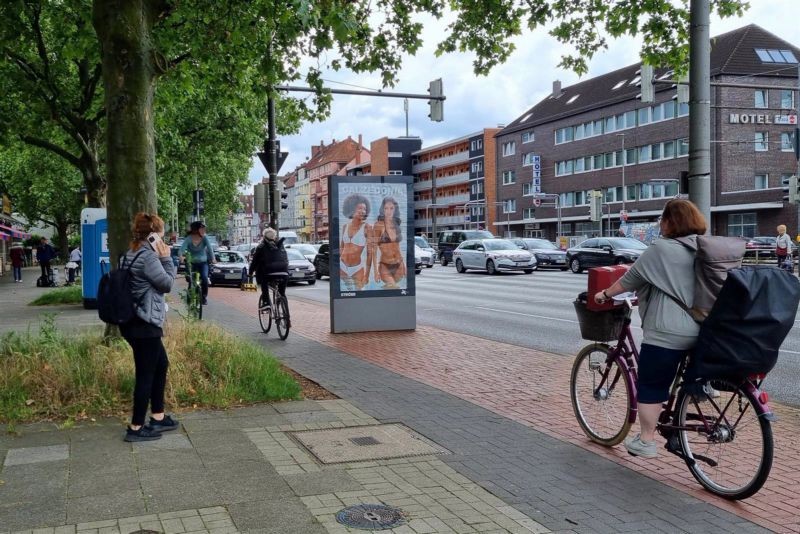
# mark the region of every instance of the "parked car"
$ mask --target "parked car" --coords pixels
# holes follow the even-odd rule
[[[313,263],[314,258],[317,254],[317,249],[313,245],[305,243],[294,243],[292,244],[286,244],[284,248],[288,249],[292,248],[300,251],[309,261]]]
[[[452,253],[457,270],[460,274],[470,269],[486,270],[490,274],[496,274],[503,270],[520,270],[528,274],[532,273],[537,267],[536,258],[529,252],[521,249],[510,240],[493,238],[491,239],[473,239],[462,242]]]
[[[316,284],[316,270],[314,266],[299,250],[292,248],[286,249],[289,265],[289,283],[305,281],[310,285]]]
[[[429,262],[423,264],[428,268],[432,268],[436,260],[436,251],[432,248],[424,236],[415,236],[415,245],[422,249],[422,250],[428,254],[429,258]]]
[[[635,262],[643,251],[647,249],[647,245],[633,238],[604,237],[587,239],[575,247],[568,249],[566,256],[570,269],[575,273],[579,273],[588,268],[620,264],[629,264]]]
[[[415,272],[417,275],[421,274],[422,266],[425,265],[432,264],[432,259],[430,253],[425,251],[420,246],[414,245],[415,253]]]
[[[566,259],[566,251],[562,251],[553,243],[544,239],[536,238],[521,238],[510,240],[522,249],[531,252],[537,260],[537,266],[540,268],[556,268],[564,271],[568,269],[568,265]]]
[[[212,248],[212,250],[216,251],[220,246],[217,240],[217,237],[213,235],[206,235],[206,237],[210,244]]]
[[[761,260],[765,259],[772,260],[776,260],[776,242],[777,238],[773,236],[759,236],[747,239],[745,257],[748,258]],[[791,253],[793,257],[797,257],[798,253],[798,248],[792,242],[791,249]]]
[[[246,259],[240,252],[227,250],[217,250],[214,255],[216,263],[210,266],[209,279],[209,284],[214,285],[231,285],[240,286],[247,278],[247,274],[248,264]]]
[[[438,244],[438,256],[443,267],[452,261],[453,251],[463,242],[467,240],[484,239],[490,239],[495,237],[490,232],[483,230],[453,230],[440,233]]]
[[[330,277],[329,265],[330,249],[330,245],[327,243],[322,243],[314,259],[315,274],[317,279],[321,279],[323,275]]]

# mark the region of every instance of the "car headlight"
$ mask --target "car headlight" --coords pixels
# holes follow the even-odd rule
[[[310,266],[308,270],[310,272],[315,272],[316,269],[315,268],[313,264],[311,265]]]
[[[221,272],[223,271],[219,268],[213,267],[212,269],[212,273],[217,274],[223,273]]]

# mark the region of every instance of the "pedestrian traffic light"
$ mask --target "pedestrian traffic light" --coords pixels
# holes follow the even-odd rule
[[[439,98],[428,100],[430,110],[428,116],[433,121],[439,122],[443,121],[443,99]],[[443,86],[441,78],[429,82],[428,93],[433,97],[443,97]]]
[[[594,222],[600,221],[602,217],[602,193],[596,191],[592,191],[590,201],[590,220]]]
[[[643,63],[641,67],[640,79],[641,81],[641,93],[640,98],[641,102],[650,103],[654,102],[654,67]]]

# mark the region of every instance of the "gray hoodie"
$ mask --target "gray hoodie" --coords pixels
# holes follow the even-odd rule
[[[675,239],[659,238],[638,258],[631,268],[620,280],[621,285],[628,291],[637,291],[639,299],[639,312],[642,319],[643,343],[676,350],[689,349],[694,346],[699,330],[699,326],[690,315],[675,302],[668,294],[682,302],[689,308],[693,305],[695,281],[694,264],[694,253]],[[686,239],[697,239],[693,234]]]
[[[163,326],[166,315],[166,306],[163,294],[170,292],[174,282],[176,274],[171,256],[160,257],[147,244],[143,244],[138,251],[128,250],[125,255],[125,262],[129,267],[132,275],[131,286],[133,296],[136,303],[136,310],[137,316],[146,322],[159,327]],[[142,251],[134,263],[130,264],[139,251]]]

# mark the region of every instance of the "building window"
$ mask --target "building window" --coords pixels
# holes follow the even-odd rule
[[[522,142],[523,144],[527,143],[532,142],[535,140],[534,132],[530,131],[532,132],[524,132],[522,135]]]
[[[522,161],[522,165],[525,166],[529,166],[533,165],[535,153],[531,152],[523,155]],[[572,172],[570,168],[570,173]]]
[[[768,132],[755,132],[754,147],[756,151],[768,151]]]
[[[688,116],[689,112],[689,104],[687,103],[678,103],[678,111],[677,116],[679,117],[684,116]]]
[[[758,190],[763,189],[768,189],[768,174],[755,174],[755,184],[754,189]]]
[[[793,136],[793,132],[781,132],[781,150],[783,151],[792,152],[794,149]]]
[[[502,154],[504,157],[514,155],[516,152],[516,144],[513,140],[509,142],[502,143]]]
[[[391,158],[401,158],[403,157],[403,153],[401,152],[388,152],[388,157]]]
[[[522,184],[523,197],[524,196],[532,196],[533,194],[533,184],[527,182]]]
[[[516,199],[509,199],[503,201],[503,212],[504,214],[513,213],[516,211]]]
[[[523,218],[526,219],[535,219],[535,208],[525,208],[523,212]]]
[[[573,141],[573,136],[574,134],[573,127],[566,127],[555,130],[555,144],[560,144]]]
[[[757,225],[756,213],[742,213],[738,214],[728,214],[728,236],[735,237],[745,237],[750,238],[755,236]]]
[[[483,162],[481,161],[476,161],[471,164],[471,171],[474,173],[479,173],[484,170],[483,169]]]
[[[563,207],[572,207],[574,204],[574,192],[566,192],[560,194],[560,205]]]
[[[502,176],[502,185],[508,185],[516,183],[516,175],[514,170],[506,170],[508,171],[503,171]]]
[[[637,163],[637,151],[634,147],[629,149],[626,149],[625,154],[625,165],[632,165]]]
[[[640,108],[638,111],[638,125],[647,125],[650,121],[650,108]]]
[[[604,157],[601,153],[597,155],[593,156],[593,169],[598,170],[600,170],[604,168]]]
[[[663,159],[672,159],[675,155],[675,141],[667,141],[663,143]]]
[[[605,192],[605,203],[611,203],[621,201],[622,197],[622,187],[621,186],[617,187],[612,187],[605,189],[604,194]]]
[[[389,170],[388,173],[388,175],[403,175],[403,171],[401,170]]]
[[[689,140],[685,138],[686,139],[680,139],[677,141],[678,149],[677,151],[678,157],[685,156],[689,155]]]
[[[765,63],[782,63],[795,64],[799,62],[795,56],[792,51],[781,49],[768,49],[756,48],[755,51],[761,61]]]
[[[790,89],[781,90],[780,95],[781,109],[795,110],[794,95],[794,91]]]
[[[755,108],[768,108],[768,90],[764,89],[758,89],[754,91],[754,104]]]
[[[481,139],[476,139],[478,140],[473,140],[471,143],[471,150],[473,151],[477,151],[482,149],[483,147],[483,140]]]

